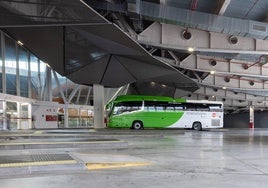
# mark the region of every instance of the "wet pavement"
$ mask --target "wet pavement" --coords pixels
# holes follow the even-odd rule
[[[245,129],[226,129],[196,132],[191,130],[134,130],[122,129],[89,130],[85,129],[73,130],[49,130],[0,132],[0,140],[2,145],[15,144],[33,145],[39,143],[35,147],[12,149],[3,147],[0,151],[0,158],[7,164],[9,159],[4,156],[12,156],[11,166],[0,165],[0,179],[1,187],[6,188],[17,187],[24,188],[63,187],[67,188],[84,187],[113,188],[117,187],[132,188],[136,187],[169,188],[181,187],[185,188],[208,187],[220,188],[235,187],[268,188],[268,129],[257,129],[253,130]],[[40,156],[46,158],[45,163],[36,163],[30,160],[32,156]],[[70,163],[66,163],[58,157],[55,163],[50,159],[55,156],[64,156]],[[23,157],[27,158],[31,163],[23,162]],[[48,146],[47,142],[54,143]],[[19,162],[15,164],[17,157]]]

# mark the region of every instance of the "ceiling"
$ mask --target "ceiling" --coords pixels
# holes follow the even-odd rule
[[[256,110],[263,110],[267,109],[267,101],[268,89],[267,85],[268,75],[267,65],[268,57],[268,13],[268,1],[264,0],[136,0],[129,0],[125,1],[115,0],[98,1],[92,0],[85,1],[106,18],[119,26],[127,33],[139,42],[150,53],[154,56],[168,63],[198,83],[200,88],[191,94],[187,94],[186,98],[197,99],[222,100],[229,112],[235,112],[248,111],[248,105],[254,105]],[[189,47],[194,51],[188,51]]]
[[[170,65],[160,60],[155,58],[149,53],[135,40],[130,37],[118,27],[100,15],[93,9],[87,5],[83,1],[75,0],[66,0],[62,1],[58,0],[6,1],[0,1],[0,14],[2,14],[0,21],[0,28],[16,40],[22,42],[24,47],[28,49],[38,57],[48,64],[61,75],[65,76],[76,83],[85,85],[100,84],[106,87],[120,87],[127,84],[142,80],[153,81],[163,84],[192,91],[196,90],[198,86],[195,82]],[[170,82],[159,80],[158,77],[163,77],[168,78]]]
[[[4,1],[0,1],[0,26],[17,39],[24,38],[26,42],[25,46],[47,62],[58,72],[81,84],[91,84],[98,83],[110,87],[118,87],[130,83],[129,91],[138,93],[172,95],[176,97],[183,95],[185,98],[196,99],[223,100],[228,112],[235,112],[248,111],[248,105],[254,105],[256,110],[267,110],[268,104],[268,63],[268,13],[268,1],[264,0],[84,0],[85,4],[81,1],[42,0],[22,1]],[[126,74],[122,76],[113,73],[119,69]],[[40,47],[40,43],[54,48]],[[38,36],[49,36],[50,40],[44,37]],[[82,77],[77,77],[81,73]]]

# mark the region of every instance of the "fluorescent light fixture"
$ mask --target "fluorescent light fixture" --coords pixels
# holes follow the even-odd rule
[[[19,40],[18,39],[17,43],[22,46],[25,45]]]

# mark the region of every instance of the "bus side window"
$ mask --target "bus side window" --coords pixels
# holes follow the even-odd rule
[[[165,110],[168,111],[174,111],[174,107],[172,106],[167,106]]]
[[[210,105],[209,108],[210,111],[218,112],[222,112],[223,110],[222,109],[222,105],[218,104],[214,105]]]
[[[186,108],[183,106],[176,106],[175,109],[175,111],[182,111]]]
[[[185,106],[186,110],[189,111],[196,111],[196,106],[194,104],[190,103],[186,103]]]
[[[150,112],[155,111],[155,107],[153,106],[148,106],[147,109],[147,111],[152,111]]]
[[[158,111],[159,112],[164,111],[164,107],[162,106],[156,106],[156,111]]]

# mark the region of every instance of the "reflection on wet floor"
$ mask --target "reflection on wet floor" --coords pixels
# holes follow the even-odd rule
[[[5,140],[5,142],[49,142],[55,142],[55,147],[48,147],[44,144],[39,147],[15,150],[0,150],[0,156],[14,156],[19,157],[19,155],[30,156],[57,155],[72,156],[66,160],[71,159],[81,166],[74,168],[73,164],[56,165],[56,168],[50,164],[44,165],[34,169],[34,166],[27,168],[28,174],[19,174],[20,170],[25,170],[25,168],[0,168],[1,183],[5,188],[9,188],[17,186],[30,188],[35,187],[41,188],[53,184],[53,187],[108,187],[112,188],[121,187],[151,187],[156,188],[169,187],[173,188],[182,187],[215,187],[219,188],[234,187],[241,187],[266,188],[268,184],[268,129],[240,129],[207,130],[199,132],[190,130],[177,129],[173,130],[144,130],[138,131],[125,129],[119,130],[113,129],[92,131],[86,130],[48,130],[37,133],[34,131],[21,134],[19,132],[13,133],[6,133],[0,132],[0,139],[9,136],[15,137],[15,140]],[[73,142],[95,140],[102,140],[107,140],[106,146],[97,144],[89,146],[90,144],[70,146],[66,145],[62,148],[56,147],[56,141],[66,141]],[[122,145],[111,142],[117,140],[127,144]],[[85,166],[89,165],[90,172]],[[16,176],[12,175],[15,171]]]

